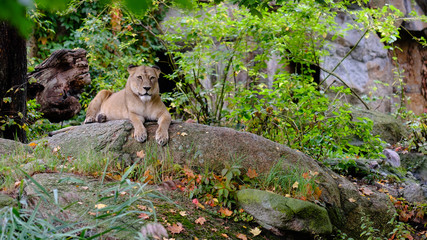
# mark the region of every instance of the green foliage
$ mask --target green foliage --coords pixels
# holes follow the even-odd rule
[[[423,115],[417,117],[412,114],[408,116],[408,120],[407,124],[410,130],[410,134],[408,138],[409,139],[406,139],[404,144],[408,147],[408,149],[414,150],[422,153],[427,154],[427,114],[421,114]]]
[[[215,6],[202,4],[200,12],[184,13],[180,16],[171,18],[163,24],[168,27],[161,36],[168,51],[172,56],[177,66],[176,72],[168,77],[176,81],[178,92],[172,96],[175,100],[172,106],[177,108],[178,114],[188,114],[200,122],[209,123],[217,123],[221,121],[227,108],[226,98],[233,96],[240,86],[241,78],[245,76],[244,88],[263,81],[268,77],[262,71],[269,59],[278,55],[283,65],[289,65],[291,61],[297,64],[302,74],[311,75],[309,65],[317,62],[326,52],[318,48],[326,40],[323,36],[328,31],[333,32],[335,28],[334,17],[336,12],[326,11],[321,14],[313,4],[317,6],[315,2],[308,0],[297,3],[289,2],[273,12],[262,11],[262,19],[252,15],[245,9],[232,8],[226,4],[220,4]],[[321,21],[318,14],[322,15]]]
[[[331,100],[325,95],[315,89],[315,85],[302,79],[300,75],[283,74],[278,76],[271,90],[264,85],[258,85],[251,90],[245,89],[238,92],[234,98],[230,100],[230,106],[236,106],[227,117],[239,125],[245,126],[246,130],[263,136],[277,142],[285,144],[293,148],[319,159],[324,159],[325,157],[350,155],[377,158],[382,150],[382,141],[370,133],[373,126],[372,120],[365,118],[352,119],[351,106],[342,102],[342,98],[349,93],[348,89],[338,88],[333,88],[336,92],[336,98]],[[356,138],[363,140],[364,144],[356,147],[351,141]]]
[[[260,177],[260,180],[262,188],[272,190],[283,195],[304,200],[309,200],[311,201],[318,200],[321,194],[321,191],[317,183],[317,177],[318,173],[303,169],[303,168],[293,166],[291,167],[284,167],[283,162],[283,158],[275,164],[265,176]]]

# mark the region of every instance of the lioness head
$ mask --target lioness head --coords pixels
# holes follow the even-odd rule
[[[151,99],[155,96],[159,95],[159,87],[158,80],[160,73],[160,69],[156,66],[152,67],[144,66],[138,66],[130,65],[127,69],[130,75],[128,79],[128,83],[132,92],[140,98],[143,102],[152,100]]]

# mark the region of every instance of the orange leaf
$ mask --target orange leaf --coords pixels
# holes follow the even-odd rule
[[[37,145],[37,143],[31,142],[29,145],[30,147],[34,149]]]
[[[173,234],[177,234],[181,233],[184,229],[182,223],[178,222],[179,223],[175,223],[172,225],[167,227],[167,231],[168,230]]]
[[[306,173],[302,173],[304,174],[302,175],[304,179],[309,179],[310,177],[309,172],[304,172]]]
[[[322,191],[319,187],[316,187],[315,190],[315,195],[317,199],[319,199],[321,195]]]
[[[237,234],[236,233],[236,237],[239,239],[243,240],[247,240],[247,239],[246,235],[245,235],[241,233]]]
[[[142,151],[139,151],[136,153],[137,157],[143,159],[145,157],[145,153],[144,150],[140,150]]]
[[[258,177],[258,172],[257,174],[256,170],[249,168],[246,174],[250,179],[252,179]]]
[[[219,211],[221,215],[225,216],[227,217],[232,215],[233,213],[232,211],[226,208],[222,208],[222,206]]]
[[[223,236],[225,238],[229,238],[229,236],[227,234],[223,233],[220,235]]]
[[[150,173],[150,171],[148,168],[144,173],[143,177],[145,178],[144,183],[149,183],[153,177]]]
[[[200,217],[194,221],[196,222],[194,223],[202,225],[206,222],[206,219],[203,217]]]

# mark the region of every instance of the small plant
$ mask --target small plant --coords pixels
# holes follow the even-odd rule
[[[318,173],[307,170],[297,167],[284,167],[282,159],[276,163],[266,175],[260,178],[261,184],[262,187],[285,195],[286,196],[296,198],[303,200],[309,200],[311,201],[320,199],[321,191],[317,184],[316,180]]]
[[[121,180],[96,187],[96,192],[97,200],[80,206],[87,206],[82,215],[76,220],[69,220],[65,217],[68,209],[77,203],[73,202],[65,206],[61,202],[57,189],[47,189],[34,180],[33,178],[24,172],[23,173],[28,179],[28,184],[32,185],[38,193],[38,200],[34,201],[27,201],[26,198],[21,197],[17,207],[6,207],[0,210],[0,219],[2,219],[0,226],[0,239],[90,239],[96,239],[100,237],[116,237],[120,238],[124,237],[128,238],[135,237],[139,235],[138,231],[145,223],[144,219],[150,217],[157,222],[155,209],[151,201],[143,198],[146,197],[159,197],[151,191],[145,191],[145,184],[132,182],[127,178],[136,165],[132,165],[123,175]],[[69,185],[76,182],[83,185],[88,185],[84,181],[68,177],[60,180],[61,183],[70,181]],[[144,204],[149,206],[150,211],[141,207],[139,204]]]

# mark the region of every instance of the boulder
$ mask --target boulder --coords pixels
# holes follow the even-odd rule
[[[285,197],[274,193],[252,189],[244,189],[237,192],[238,203],[244,210],[254,216],[257,222],[265,228],[268,229],[275,229],[280,232],[281,230],[298,232],[316,235],[330,234],[332,231],[332,225],[327,212],[325,208],[319,206],[313,203],[296,199]]]
[[[384,148],[383,153],[386,157],[386,161],[392,166],[395,167],[400,167],[401,163],[400,161],[400,157],[397,152],[394,151],[390,149],[385,149]]]
[[[291,169],[296,166],[318,173],[317,178],[322,193],[319,200],[326,206],[331,223],[354,237],[360,234],[361,217],[367,215],[375,218],[378,229],[384,229],[388,221],[393,217],[394,209],[391,203],[383,193],[375,193],[369,198],[361,196],[357,188],[353,184],[303,153],[251,133],[241,132],[228,128],[189,123],[172,122],[169,131],[170,138],[167,146],[161,148],[155,141],[155,132],[158,124],[147,123],[148,139],[146,143],[138,143],[132,136],[133,127],[127,119],[102,123],[95,123],[67,128],[54,133],[47,140],[50,148],[60,147],[63,154],[76,157],[95,151],[99,151],[116,155],[121,159],[125,154],[130,164],[139,157],[135,154],[143,149],[147,154],[155,151],[160,161],[172,161],[178,164],[190,166],[201,170],[209,166],[209,169],[219,173],[226,165],[237,164],[247,169],[251,168],[256,170],[258,174],[267,174],[272,167],[280,163],[283,169]],[[372,203],[372,199],[378,199],[379,202]]]
[[[17,201],[8,195],[1,193],[0,194],[0,209],[2,209],[4,207],[8,207],[17,205]]]
[[[11,154],[14,152],[21,152],[23,151],[30,152],[33,150],[28,145],[15,141],[7,139],[0,138],[0,155]]]
[[[407,186],[404,187],[403,192],[403,196],[407,201],[412,202],[425,203],[426,201],[426,197],[424,196],[424,192],[422,187],[418,184],[413,182],[414,183],[408,183]]]
[[[356,109],[352,111],[353,119],[355,119],[358,117],[364,117],[368,118],[372,120],[374,124],[372,131],[372,135],[379,135],[382,140],[390,144],[394,144],[407,137],[409,134],[408,130],[405,125],[400,119],[396,119],[394,116],[376,111],[366,110],[358,110]]]

